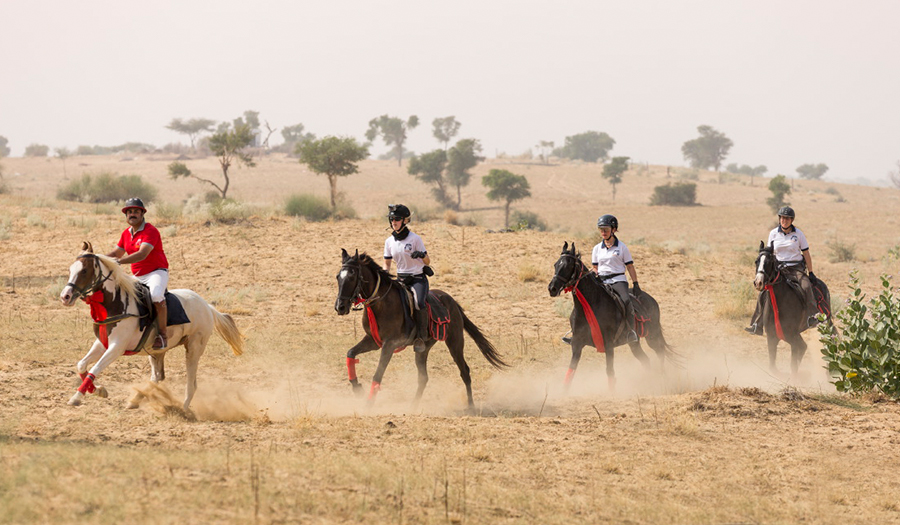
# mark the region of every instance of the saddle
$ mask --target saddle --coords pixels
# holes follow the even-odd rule
[[[639,296],[629,293],[632,299],[632,304],[634,312],[634,329],[639,338],[645,337],[646,333],[646,323],[651,320],[640,300]],[[598,279],[598,282],[607,294],[611,296],[624,320],[626,314],[626,309],[624,304],[616,291],[609,285],[604,283]],[[625,343],[625,335],[627,323],[619,323],[614,339],[617,345]]]
[[[817,278],[814,282],[811,278],[810,282],[818,311],[830,319],[831,317],[831,305],[830,292],[826,284],[821,280]],[[800,284],[796,279],[788,278],[786,273],[782,273],[785,281],[788,285],[795,293],[802,303],[806,305],[806,298],[804,293]]]
[[[426,303],[429,319],[428,327],[430,336],[437,341],[445,341],[447,338],[450,319],[450,315],[449,311],[440,300],[436,293],[443,293],[438,291],[429,291],[426,298]],[[412,291],[403,282],[397,281],[401,284],[401,288],[405,293],[405,303],[407,307],[404,310],[404,332],[409,332],[415,329],[414,313],[415,309],[414,297]]]
[[[139,300],[137,304],[140,317],[139,326],[142,331],[155,323],[157,316],[156,310],[153,306],[148,287],[142,283],[137,283],[137,293]],[[171,326],[191,323],[178,297],[166,291],[165,297],[167,308],[167,325]]]

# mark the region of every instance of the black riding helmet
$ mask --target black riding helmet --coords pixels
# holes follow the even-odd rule
[[[614,229],[618,229],[618,221],[616,217],[612,215],[607,214],[600,217],[597,222],[597,226],[598,228],[606,226]]]
[[[408,207],[402,204],[388,204],[389,209],[389,213],[388,217],[389,221],[394,220],[401,219],[405,219],[411,217],[411,213]]]
[[[146,209],[143,202],[140,198],[129,198],[125,203],[121,211],[125,214],[129,208],[137,208],[141,210],[146,213]]]
[[[777,214],[779,217],[784,216],[793,219],[795,218],[795,212],[791,207],[787,206],[783,206],[778,210]]]

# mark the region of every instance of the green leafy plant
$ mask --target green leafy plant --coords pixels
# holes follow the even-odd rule
[[[691,206],[696,205],[696,184],[692,183],[677,183],[673,185],[669,184],[655,187],[654,192],[650,200],[650,205],[683,206]]]
[[[865,304],[865,294],[861,291],[858,273],[855,269],[850,274],[850,296],[845,307],[834,316],[841,328],[835,331],[828,323],[821,323],[818,328],[820,340],[823,345],[822,354],[837,390],[844,392],[865,393],[876,391],[895,399],[900,398],[900,299],[894,293],[890,276],[881,275],[881,292]]]
[[[116,201],[123,201],[131,197],[139,196],[147,202],[155,200],[157,193],[156,188],[145,182],[137,175],[131,175],[119,176],[110,172],[102,172],[96,175],[85,174],[80,178],[71,181],[57,190],[57,198],[61,200],[97,203],[104,203]]]

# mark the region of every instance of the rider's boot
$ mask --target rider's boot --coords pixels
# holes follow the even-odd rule
[[[167,347],[167,306],[166,301],[164,298],[162,301],[153,304],[157,314],[158,334],[154,342],[153,347],[155,349],[162,349]]]
[[[749,326],[744,328],[745,331],[754,335],[764,335],[762,330],[757,323],[754,323]]]
[[[635,317],[635,313],[633,305],[630,302],[626,308],[626,326],[629,330],[626,337],[626,342],[630,344],[631,343],[635,343],[639,341],[639,339],[634,328],[636,322]]]
[[[426,342],[428,338],[428,317],[427,306],[425,306],[420,309],[415,311],[415,315],[417,328],[417,335],[414,344],[414,349],[416,353],[424,352],[426,347]]]

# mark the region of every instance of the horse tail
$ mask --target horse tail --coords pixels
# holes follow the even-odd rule
[[[461,306],[457,305],[463,320],[465,330],[474,341],[481,352],[491,365],[498,369],[511,366],[503,361],[502,357],[490,341],[484,336],[480,330],[465,314]]]
[[[222,337],[231,348],[235,356],[240,356],[243,352],[244,338],[237,327],[232,317],[228,314],[221,313],[211,306],[210,307],[213,314],[215,331]]]

